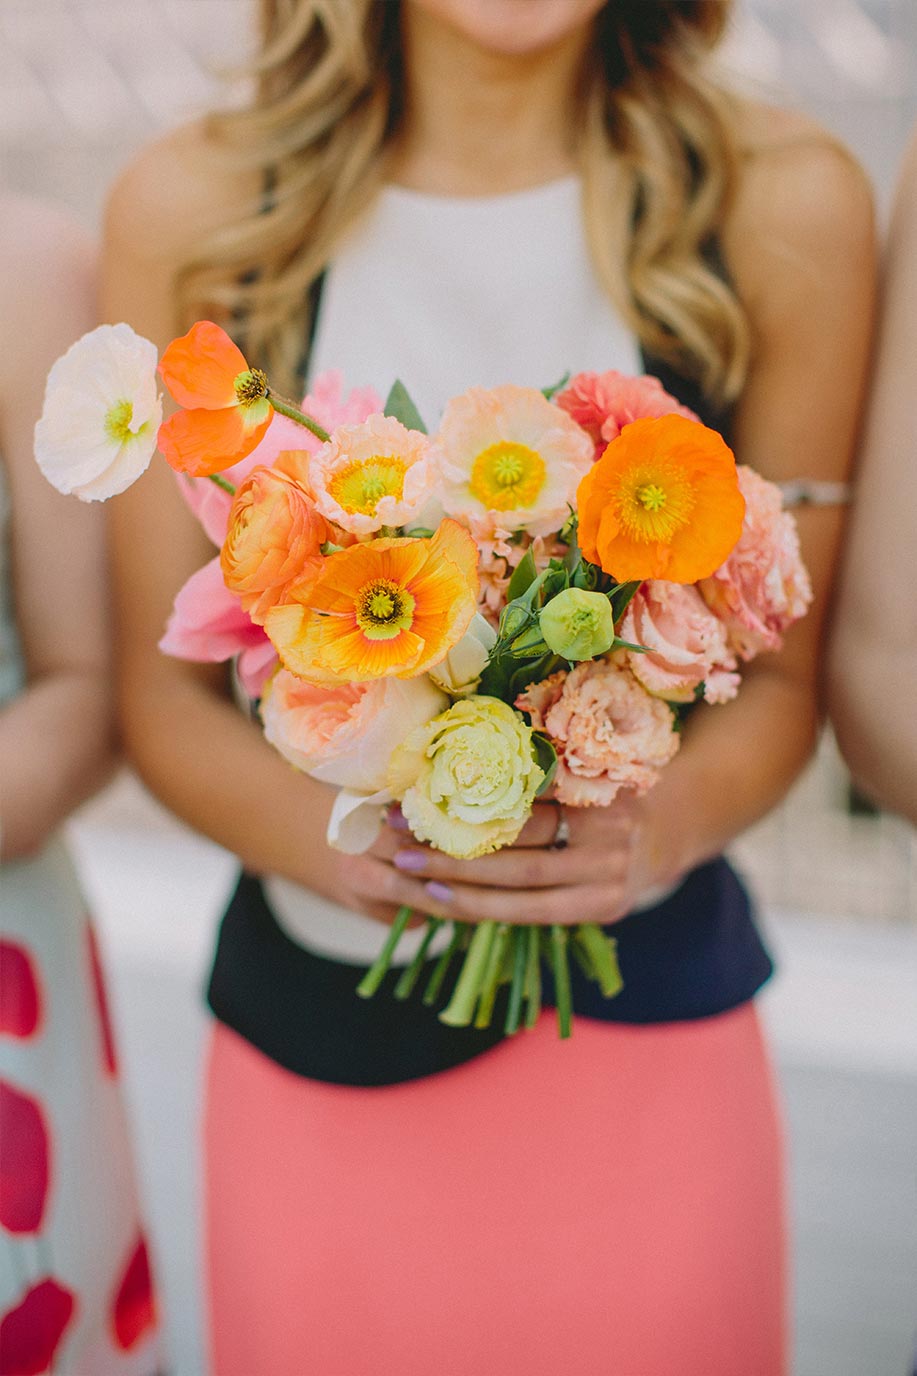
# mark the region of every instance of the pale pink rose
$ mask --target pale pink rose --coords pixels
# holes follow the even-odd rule
[[[447,514],[466,521],[496,512],[506,530],[546,535],[563,527],[575,498],[576,488],[592,462],[592,446],[587,435],[558,407],[547,401],[540,391],[508,384],[490,389],[476,387],[448,401],[436,439],[442,451],[442,503]]]
[[[432,495],[439,474],[436,448],[424,433],[411,430],[392,417],[377,414],[358,425],[341,425],[333,431],[330,441],[315,451],[308,465],[309,482],[318,511],[329,521],[358,537],[370,536],[384,527],[401,527],[415,520]]]
[[[369,794],[386,789],[389,761],[395,747],[413,728],[424,725],[449,705],[449,698],[424,676],[413,679],[381,678],[362,683],[343,683],[327,686],[309,684],[283,668],[276,673],[264,695],[260,709],[266,737],[291,764],[321,781]]]
[[[354,388],[345,396],[343,390],[343,374],[338,370],[330,370],[318,375],[301,408],[330,432],[340,425],[360,423],[382,410],[383,402],[371,387]],[[223,474],[237,488],[258,465],[272,467],[282,452],[304,450],[313,455],[323,443],[308,430],[283,415],[276,414],[259,445],[247,456]],[[225,539],[232,497],[208,479],[177,475],[181,494],[213,543],[219,548]]]
[[[730,645],[745,661],[764,651],[780,650],[784,631],[805,614],[813,598],[809,576],[801,558],[797,526],[792,514],[783,510],[780,490],[747,466],[738,467],[739,486],[747,504],[741,538],[722,566],[710,577],[697,584],[706,603],[725,626]]]
[[[611,369],[601,374],[588,372],[577,374],[553,400],[564,410],[588,433],[594,444],[596,458],[600,457],[609,442],[617,437],[623,427],[637,419],[654,418],[675,413],[697,421],[697,416],[665,391],[658,379],[650,375],[630,376]]]
[[[618,654],[598,660],[581,662],[570,672],[561,671],[530,687],[516,699],[516,707],[531,714],[532,727],[549,735],[558,753],[558,766],[553,788],[559,801],[572,806],[609,805],[623,787],[643,794],[657,781],[659,771],[675,754],[680,746],[671,710],[662,701],[648,694],[635,678],[622,655]]]
[[[224,585],[218,557],[193,574],[176,596],[173,609],[159,647],[165,653],[178,658],[198,662],[221,662],[238,657],[237,668],[243,688],[250,697],[257,699],[266,680],[277,664],[276,652],[261,627],[254,625],[238,599]]]
[[[729,648],[725,628],[707,607],[695,587],[650,579],[642,585],[629,604],[619,630],[620,638],[648,648],[649,653],[628,653],[627,658],[634,675],[647,691],[668,701],[686,702],[693,699],[696,688],[703,683],[705,700],[723,703],[736,695],[740,681],[736,658]]]

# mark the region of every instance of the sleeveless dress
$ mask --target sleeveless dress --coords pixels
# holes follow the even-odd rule
[[[575,1034],[560,1043],[550,1007],[535,1030],[504,1040],[499,1017],[488,1031],[445,1028],[417,997],[399,1004],[385,991],[364,1003],[352,991],[382,941],[379,925],[272,876],[243,876],[222,926],[208,997],[217,1020],[209,1052],[206,1124],[209,1295],[214,1376],[467,1376],[471,1372],[542,1376],[562,1370],[632,1376],[782,1376],[785,1371],[785,1280],[781,1148],[771,1071],[751,997],[771,972],[743,890],[724,860],[702,866],[671,894],[647,895],[639,910],[615,925],[626,989],[609,1003],[574,973]],[[567,368],[635,372],[648,365],[594,279],[584,239],[576,178],[480,201],[442,198],[389,186],[342,247],[323,284],[309,370],[341,367],[349,385],[373,384],[381,394],[400,375],[432,428],[447,397],[474,384],[555,382]],[[669,389],[698,411],[704,403],[689,384],[654,364]]]
[[[36,856],[5,863],[0,871],[0,1375],[31,1376],[50,1371],[73,1376],[150,1376],[159,1369],[159,1336],[148,1251],[139,1211],[113,1038],[97,944],[72,864],[61,840],[56,836]],[[0,710],[25,687],[25,672],[12,612],[7,545],[9,510],[3,467],[0,462]]]

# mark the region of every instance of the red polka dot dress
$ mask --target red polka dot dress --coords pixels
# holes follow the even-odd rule
[[[139,1213],[115,1050],[96,940],[69,857],[56,838],[37,856],[4,864],[0,873],[0,1376],[36,1376],[48,1372],[87,1376],[151,1376],[160,1369],[157,1316],[148,1249]],[[24,676],[8,600],[5,558],[0,558],[0,708],[22,688]],[[0,557],[6,534],[4,474],[0,466]]]

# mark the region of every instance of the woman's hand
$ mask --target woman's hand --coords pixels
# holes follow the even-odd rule
[[[569,828],[569,844],[563,849],[552,849],[559,822],[559,804],[539,801],[515,845],[474,860],[456,860],[416,841],[395,809],[373,849],[338,866],[349,902],[375,918],[390,922],[397,908],[405,904],[421,914],[472,922],[489,920],[529,924],[587,921],[607,923],[625,916],[650,888],[673,878],[653,863],[651,795],[643,799],[624,793],[608,808],[564,809]]]

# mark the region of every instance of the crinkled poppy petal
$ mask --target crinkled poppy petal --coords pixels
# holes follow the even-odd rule
[[[19,1038],[28,1038],[34,1035],[41,1019],[42,1003],[39,988],[39,977],[31,956],[23,946],[8,940],[1,940],[0,945],[0,1033]]]
[[[9,1310],[0,1321],[0,1376],[40,1376],[52,1369],[56,1353],[77,1306],[74,1293],[51,1278],[45,1278],[33,1286],[15,1308]]]
[[[124,1351],[134,1348],[149,1330],[155,1326],[157,1318],[147,1243],[141,1234],[134,1246],[123,1273],[113,1300],[111,1315],[111,1327],[117,1345]]]
[[[159,449],[169,464],[178,472],[183,472],[195,477],[207,477],[227,469],[249,454],[259,443],[271,424],[273,412],[269,410],[266,418],[254,425],[249,425],[241,408],[234,406],[221,410],[192,409],[176,412],[160,426],[158,437]]]
[[[159,363],[159,371],[171,395],[180,406],[188,408],[218,409],[235,406],[237,399],[233,382],[239,374],[248,370],[248,365],[243,355],[224,330],[212,322],[200,321],[195,324],[187,334],[173,341],[166,349]]]
[[[117,1073],[117,1063],[113,1031],[99,950],[95,933],[91,923],[87,921],[86,928],[89,958],[92,980],[99,1020],[103,1068],[108,1075],[114,1077]]]
[[[0,1224],[13,1234],[32,1234],[40,1227],[47,1199],[50,1169],[50,1142],[41,1107],[34,1098],[16,1089],[5,1080],[0,1082],[0,1137],[3,1147],[0,1157]]]

